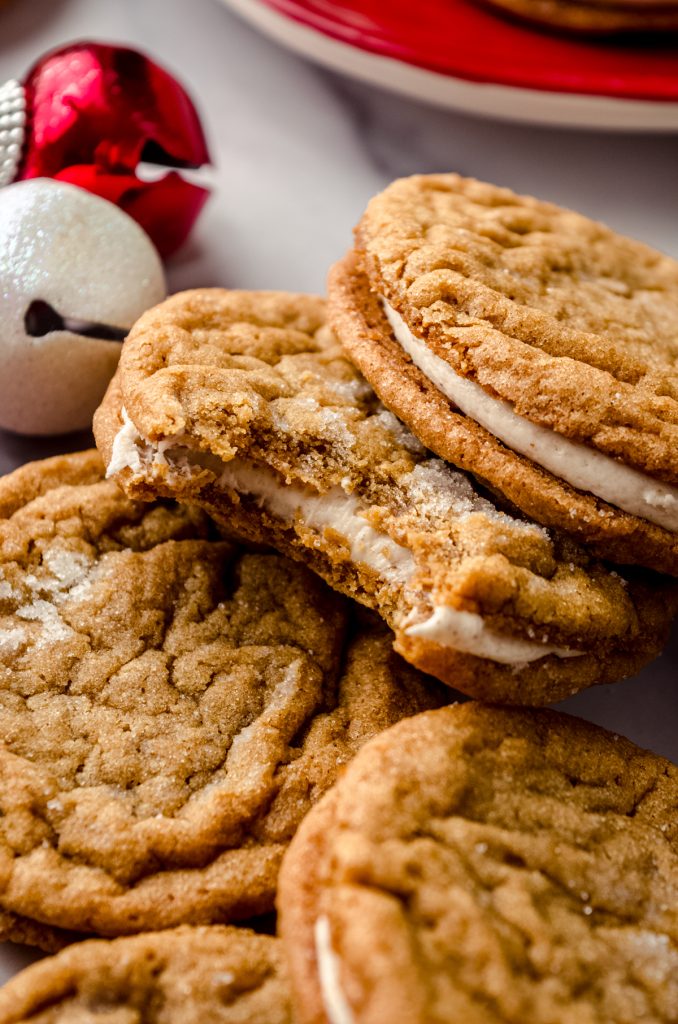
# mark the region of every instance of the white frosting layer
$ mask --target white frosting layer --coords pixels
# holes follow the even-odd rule
[[[354,1017],[340,984],[340,962],[331,945],[331,938],[329,922],[328,918],[324,915],[316,920],[314,930],[318,973],[324,1008],[331,1024],[354,1024]]]
[[[219,481],[220,485],[256,497],[261,505],[276,516],[287,521],[293,521],[298,514],[304,526],[323,532],[326,528],[335,531],[348,541],[352,561],[367,565],[388,580],[405,582],[413,572],[414,564],[411,552],[391,539],[387,534],[372,527],[362,516],[358,499],[337,486],[322,495],[296,484],[282,485],[273,473],[239,459],[235,459],[225,464]]]
[[[433,353],[424,342],[413,334],[398,312],[382,299],[383,307],[396,339],[415,364],[447,398],[469,417],[484,427],[505,444],[579,490],[589,492],[614,506],[673,532],[678,532],[678,488],[664,484],[596,450],[567,438],[514,412],[510,404],[487,394],[481,386],[456,373],[447,362]]]
[[[446,606],[438,606],[427,620],[408,626],[405,630],[406,635],[418,637],[452,648],[457,651],[488,659],[500,664],[518,664],[536,661],[550,654],[563,658],[579,656],[580,652],[519,638],[501,635],[490,631],[480,615]]]
[[[143,469],[138,444],[141,439],[140,435],[124,407],[122,414],[123,425],[117,433],[114,439],[111,455],[106,474],[107,478],[111,477],[126,468],[131,468],[135,473]]]
[[[369,566],[384,579],[406,588],[415,570],[412,552],[369,524],[362,514],[358,498],[337,486],[322,495],[300,484],[285,484],[271,470],[237,458],[226,463],[214,458],[210,468],[219,474],[219,486],[253,497],[271,514],[287,523],[297,521],[321,535],[330,529],[346,540],[352,562]],[[560,657],[578,656],[577,652],[534,641],[494,633],[479,615],[435,604],[428,619],[405,626],[405,634],[421,637],[458,651],[504,664],[524,664],[554,654]],[[201,464],[201,453],[168,439],[154,445],[141,436],[123,408],[123,424],[114,441],[108,477],[127,467],[136,472],[153,463],[172,466],[177,472],[190,472],[192,466]]]

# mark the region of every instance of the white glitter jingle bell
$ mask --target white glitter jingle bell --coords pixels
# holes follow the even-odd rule
[[[50,179],[35,178],[0,188],[0,427],[24,434],[49,435],[87,428],[117,365],[123,337],[142,312],[166,297],[164,274],[159,255],[146,233],[118,207],[77,187]]]

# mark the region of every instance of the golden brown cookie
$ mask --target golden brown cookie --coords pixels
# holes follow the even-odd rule
[[[478,0],[480,2],[504,13],[544,27],[585,35],[633,34],[678,31],[678,6],[674,0]]]
[[[443,703],[447,691],[419,675],[392,652],[390,635],[375,616],[359,620],[344,601],[304,568],[271,553],[251,553],[210,535],[215,531],[202,512],[167,502],[133,502],[106,480],[98,453],[90,452],[29,465],[0,480],[0,909],[8,917],[5,935],[49,947],[72,938],[64,930],[113,935],[180,924],[225,922],[272,910],[280,856],[308,808],[335,780],[338,772],[365,740],[405,715]]]
[[[61,953],[29,966],[0,990],[0,1024],[156,1024],[293,1024],[287,976],[278,939],[242,928],[215,926],[199,927],[190,926],[107,941],[93,940],[73,945]]]
[[[395,632],[396,649],[417,666],[470,695],[513,703],[549,703],[594,683],[617,680],[637,670],[659,650],[675,607],[676,589],[656,579],[629,582],[597,563],[568,540],[500,510],[463,475],[436,459],[377,401],[375,394],[347,360],[324,323],[324,303],[314,297],[274,293],[229,292],[215,289],[179,294],[143,316],[123,346],[120,369],[95,420],[95,434],[109,471],[133,497],[171,496],[200,505],[225,526],[254,542],[265,542],[305,562],[338,590],[377,610]]]
[[[347,351],[385,403],[435,453],[473,474],[540,523],[569,532],[607,560],[646,566],[678,576],[678,280],[678,262],[576,213],[450,173],[398,180],[371,201],[357,231],[356,251],[334,270],[330,282],[330,321]]]
[[[10,942],[22,945],[37,947],[49,953],[54,953],[83,937],[78,933],[44,925],[25,917],[0,910],[0,942]]]
[[[620,1024],[673,1024],[678,1018],[678,767],[592,724],[551,711],[529,712],[468,703],[420,715],[395,726],[365,746],[334,789],[307,815],[283,862],[278,900],[280,925],[299,1024]]]

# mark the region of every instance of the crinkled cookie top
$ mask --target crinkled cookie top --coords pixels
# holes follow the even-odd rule
[[[319,915],[328,919],[331,946],[339,960],[339,981],[358,1023],[501,1024],[627,1024],[632,1020],[669,1024],[678,1014],[678,767],[586,722],[550,712],[524,712],[467,704],[417,716],[377,737],[352,764],[337,787],[308,817],[285,862],[281,890],[282,934],[289,946],[296,985],[307,969],[312,930]]]
[[[56,956],[47,958],[21,972],[0,990],[0,1024],[168,1024],[293,1024],[286,974],[278,939],[241,928],[217,926],[205,927],[185,927],[108,941],[96,940],[75,944]]]
[[[493,396],[509,401],[518,414],[586,444],[667,482],[678,483],[678,262],[573,211],[454,174],[400,178],[371,201],[356,233],[371,284],[455,371],[476,381]]]
[[[208,520],[198,511],[167,502],[133,502],[107,480],[96,452],[31,464],[0,482],[0,669],[0,907],[49,925],[112,934],[180,923],[225,920],[271,909],[280,855],[312,800],[329,786],[363,739],[406,714],[436,703],[432,688],[393,655],[382,626],[349,624],[345,603],[302,567],[273,554],[248,553],[209,534]]]

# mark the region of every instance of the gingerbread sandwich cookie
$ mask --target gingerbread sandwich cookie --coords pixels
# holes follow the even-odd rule
[[[7,936],[54,948],[77,932],[110,936],[189,923],[208,924],[242,919],[272,910],[281,856],[302,817],[365,740],[402,717],[444,703],[449,691],[416,672],[393,653],[390,635],[376,615],[355,616],[346,602],[300,565],[268,552],[248,553],[220,537],[201,511],[166,502],[147,503],[128,499],[104,474],[98,453],[90,452],[29,465],[0,480],[0,922]]]
[[[429,448],[448,461],[468,471],[540,523],[569,532],[603,558],[678,574],[678,262],[579,214],[490,185],[451,174],[413,177],[396,181],[371,201],[357,229],[356,250],[332,271],[330,283],[330,320],[345,348],[383,400]]]
[[[628,581],[594,561],[569,540],[500,510],[468,477],[435,458],[380,404],[371,388],[347,360],[324,322],[324,303],[310,296],[204,290],[179,294],[143,316],[125,342],[118,373],[95,420],[95,434],[109,471],[131,497],[171,496],[204,507],[223,527],[250,541],[269,544],[307,564],[336,589],[377,610],[394,632],[396,649],[419,668],[472,695],[518,703],[548,703],[596,682],[616,680],[636,670],[659,650],[675,607],[675,587],[655,579]]]
[[[0,989],[0,1024],[145,1024],[293,1024],[287,977],[279,941],[271,936],[257,934],[247,929],[214,925],[203,927],[185,927],[110,940],[95,939],[80,943],[28,967]]]
[[[287,852],[280,877],[279,922],[299,1024],[580,1024],[674,1023],[678,1015],[678,767],[585,721],[548,711],[514,710],[468,703],[420,715],[399,724],[365,746],[337,785],[309,814]]]

